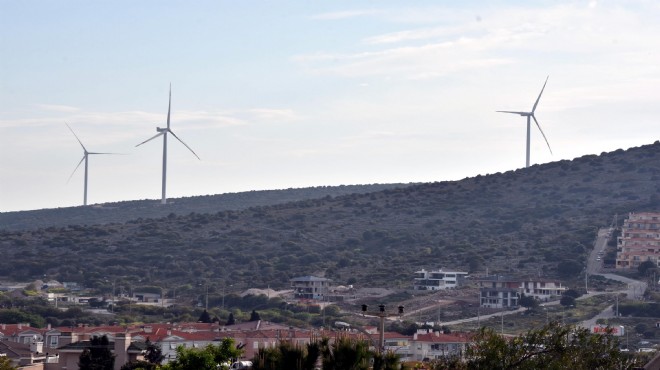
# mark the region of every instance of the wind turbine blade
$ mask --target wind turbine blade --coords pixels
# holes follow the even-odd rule
[[[551,154],[553,154],[548,141],[544,133],[534,115],[532,115],[532,117],[534,120],[538,128],[542,134],[543,137],[549,149]]]
[[[77,165],[74,170],[71,174],[67,180],[67,184],[68,183],[77,170],[83,162],[85,160],[86,156],[87,155],[84,155],[81,160]]]
[[[169,131],[170,133],[171,134],[180,142],[187,148],[200,160],[202,159],[186,144],[177,136],[171,131]]]
[[[164,134],[165,131],[161,132],[160,132],[152,137],[136,145],[136,147],[146,143]]]
[[[170,126],[170,121],[171,103],[171,84],[170,82],[169,97],[168,109],[167,122],[167,127],[169,130]]]
[[[85,152],[87,152],[86,148],[84,146],[81,141],[77,136],[70,126],[65,121],[65,124],[73,134],[76,138],[79,143]]]
[[[107,155],[124,155],[120,153],[103,152],[88,152],[87,154],[91,155],[96,154]]]
[[[530,113],[528,112],[512,111],[497,111],[495,112],[509,113],[521,115],[527,115]]]
[[[546,80],[538,97],[532,109],[531,113],[534,113],[536,108],[538,104],[545,87],[547,83],[549,76],[547,76]]]

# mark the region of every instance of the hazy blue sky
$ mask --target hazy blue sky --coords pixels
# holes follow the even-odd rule
[[[83,169],[66,181],[84,153],[64,123],[69,123],[90,151],[119,152],[124,156],[90,156],[89,203],[160,198],[162,139],[133,147],[156,133],[155,127],[165,125],[169,82],[172,86],[172,129],[200,155],[201,161],[169,138],[168,197],[176,197],[252,190],[327,185],[451,180],[521,168],[525,160],[525,118],[494,110],[530,110],[547,74],[549,81],[536,113],[554,151],[551,156],[537,129],[532,132],[532,164],[539,164],[652,143],[660,137],[660,1],[156,1],[0,1],[0,211],[82,205]]]

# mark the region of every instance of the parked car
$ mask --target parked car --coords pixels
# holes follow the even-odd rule
[[[253,365],[251,361],[237,361],[233,363],[230,368],[232,370],[247,370],[252,369],[252,368]]]

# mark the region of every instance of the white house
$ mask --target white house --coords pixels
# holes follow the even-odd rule
[[[430,271],[423,269],[414,273],[413,286],[413,290],[442,290],[451,288],[455,288],[461,284],[468,272],[452,271],[445,271],[441,269]]]
[[[559,297],[568,289],[562,285],[561,282],[546,280],[525,280],[521,282],[520,289],[523,295],[536,298],[541,301],[548,301],[554,298]]]
[[[439,359],[447,357],[464,357],[469,340],[465,335],[449,334],[445,334],[437,332],[419,332],[414,334],[413,339],[410,344],[410,354],[411,360],[419,361],[423,361]]]

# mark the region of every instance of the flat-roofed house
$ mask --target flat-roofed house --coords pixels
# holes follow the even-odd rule
[[[428,271],[422,269],[414,273],[413,286],[413,290],[441,290],[459,287],[463,281],[468,272],[452,271],[444,271],[443,269]]]

